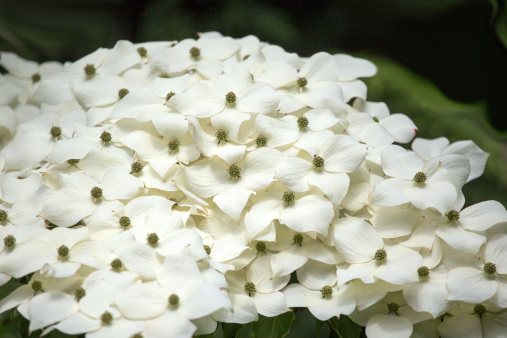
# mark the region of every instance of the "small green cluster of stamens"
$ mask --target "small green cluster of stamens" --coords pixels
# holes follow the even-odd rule
[[[295,200],[295,193],[292,191],[286,191],[283,193],[282,200],[288,205]]]
[[[110,265],[113,271],[118,271],[122,269],[123,268],[123,264],[121,260],[117,258],[112,261],[111,261]]]
[[[211,251],[211,247],[209,245],[205,245],[203,246],[205,251],[206,251],[207,255],[210,255]]]
[[[79,163],[80,159],[70,159],[66,161],[69,165],[77,165],[75,164]]]
[[[229,167],[228,171],[229,175],[233,178],[239,178],[240,176],[241,170],[239,166],[235,164],[233,164]]]
[[[175,294],[171,294],[168,299],[168,302],[170,306],[174,307],[178,305],[179,303],[179,296]]]
[[[388,304],[387,303],[388,311],[389,313],[393,313],[397,315],[398,314],[399,306],[397,303],[392,302]]]
[[[297,123],[300,128],[307,128],[309,124],[309,120],[305,117],[303,116],[298,118]]]
[[[304,77],[297,79],[297,83],[298,87],[303,88],[308,84],[308,82],[306,78]]]
[[[131,225],[131,221],[129,217],[125,216],[121,216],[119,219],[119,223],[121,227],[126,228],[127,228]]]
[[[101,316],[101,321],[103,325],[110,325],[112,322],[113,321],[113,317],[111,313],[107,311],[105,311]]]
[[[15,248],[14,247],[16,242],[16,238],[12,235],[8,235],[3,239],[4,245],[5,247],[9,249]]]
[[[52,128],[51,126],[50,132],[51,136],[57,138],[61,136],[62,132],[61,128],[57,126],[53,126]]]
[[[483,268],[485,272],[489,274],[493,274],[496,273],[496,265],[493,263],[489,262],[485,264]]]
[[[144,47],[141,47],[137,48],[137,51],[139,55],[143,58],[147,56],[147,51]]]
[[[139,173],[143,170],[144,166],[140,161],[135,161],[137,162],[132,163],[131,167],[132,173]]]
[[[459,212],[455,210],[450,210],[446,215],[446,216],[449,220],[450,221],[458,221],[460,216],[460,214]]]
[[[259,135],[256,139],[255,141],[258,148],[259,147],[263,147],[267,145],[267,138],[265,136]]]
[[[419,277],[428,277],[430,273],[430,272],[429,268],[425,266],[422,266],[418,268],[417,272]]]
[[[159,240],[159,236],[155,233],[149,233],[147,237],[147,244],[151,245],[152,246],[156,246]]]
[[[323,297],[321,298],[325,298],[331,296],[333,292],[333,290],[331,286],[325,286],[320,290],[321,292]]]
[[[189,51],[189,52],[191,56],[192,57],[196,59],[200,57],[200,49],[196,47],[192,47]]]
[[[112,136],[109,132],[105,131],[103,131],[100,136],[100,139],[104,142],[110,142],[112,140]]]
[[[171,140],[170,142],[169,140],[168,146],[170,151],[179,151],[179,144],[180,144],[179,140]]]
[[[478,315],[480,317],[486,313],[486,307],[482,304],[478,304],[474,306],[474,313]]]
[[[295,234],[293,237],[293,243],[297,245],[302,246],[302,241],[303,243],[304,238],[302,234]]]
[[[37,280],[36,280],[32,282],[31,285],[32,290],[36,292],[43,291],[42,284],[42,282]]]
[[[315,155],[313,160],[313,164],[316,168],[320,168],[324,166],[324,159],[320,156]]]
[[[254,284],[255,283],[250,282],[246,282],[244,286],[245,291],[247,292],[250,297],[255,291],[256,293],[256,288]]]
[[[123,88],[118,91],[118,95],[120,100],[124,98],[129,92],[129,90],[125,88]]]
[[[62,245],[58,248],[57,253],[58,251],[58,256],[62,259],[64,259],[68,258],[68,257],[70,250],[66,245]]]
[[[265,252],[266,248],[266,244],[263,242],[261,241],[256,243],[256,248],[257,252]]]
[[[86,76],[90,77],[96,74],[96,69],[94,65],[92,64],[88,64],[84,67],[84,71],[86,75]]]
[[[39,82],[41,79],[41,75],[38,73],[36,73],[32,75],[32,82],[35,83]]]
[[[237,97],[236,97],[235,93],[234,93],[231,91],[226,94],[226,102],[231,104],[235,102],[236,102]]]
[[[86,290],[84,288],[80,287],[74,291],[74,296],[77,301],[81,300],[82,298],[86,296]]]
[[[102,189],[98,187],[95,187],[91,189],[90,193],[93,198],[97,198],[97,199],[102,197],[103,193],[103,189]]]
[[[219,141],[220,144],[220,141],[227,141],[227,139],[228,133],[224,130],[222,129],[218,129],[215,135]]]
[[[8,216],[7,212],[4,210],[0,210],[0,222],[5,222],[7,220]]]
[[[413,176],[415,177],[413,179],[415,183],[420,184],[424,183],[426,181],[427,177],[427,175],[423,172],[418,172]]]
[[[375,252],[375,254],[374,259],[378,261],[382,261],[382,260],[386,259],[387,255],[387,253],[384,249],[380,249]]]
[[[168,101],[175,95],[176,95],[175,93],[171,91],[172,92],[167,93],[166,97],[166,101]]]

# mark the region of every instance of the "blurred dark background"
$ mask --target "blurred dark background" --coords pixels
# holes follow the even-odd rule
[[[465,186],[467,205],[488,199],[496,199],[507,205],[507,124],[505,103],[507,71],[507,18],[505,1],[495,0],[324,0],[319,1],[297,0],[270,1],[266,0],[145,0],[0,0],[0,49],[15,52],[25,58],[39,61],[74,61],[100,47],[112,47],[119,38],[135,42],[197,38],[197,32],[214,31],[233,37],[241,37],[252,34],[264,41],[279,45],[302,56],[310,56],[317,52],[346,53],[372,60],[380,68],[377,76],[365,80],[369,89],[368,96],[371,101],[385,101],[393,113],[403,113],[411,117],[419,128],[418,136],[429,138],[445,136],[452,141],[471,139],[491,155],[483,178],[473,181]]]

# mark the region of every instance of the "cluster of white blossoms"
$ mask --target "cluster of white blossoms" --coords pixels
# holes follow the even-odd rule
[[[306,307],[320,321],[344,314],[366,328],[367,337],[506,337],[507,321],[507,210],[497,201],[487,201],[464,208],[463,185],[482,174],[488,155],[471,141],[451,142],[444,137],[433,140],[416,138],[408,148],[396,144],[410,144],[418,129],[404,114],[391,114],[384,103],[366,101],[367,86],[357,78],[374,76],[376,68],[371,62],[342,54],[319,53],[305,58],[251,36],[235,39],[211,32],[179,42],[118,43],[111,49],[100,49],[75,62],[38,64],[2,51],[0,63],[8,72],[0,75],[0,285],[26,276],[30,280],[0,301],[0,313],[15,308],[30,321],[29,331],[43,329],[44,335],[55,329],[68,334],[86,333],[88,337],[186,337],[214,332],[218,322],[246,323],[282,314],[296,307]],[[293,272],[298,283],[288,283]]]

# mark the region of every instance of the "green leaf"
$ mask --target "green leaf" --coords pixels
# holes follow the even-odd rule
[[[221,323],[222,327],[223,335],[224,338],[231,338],[236,337],[237,332],[242,328],[242,325],[241,324],[229,323]]]
[[[275,317],[271,317],[259,316],[259,321],[252,323],[253,332],[251,332],[251,336],[254,337],[265,338],[263,337],[274,338],[279,338],[283,337],[289,333],[291,325],[294,320],[295,316],[293,311],[290,311]]]
[[[357,338],[361,337],[361,332],[362,334],[363,328],[355,323],[346,316],[341,316],[340,319],[334,317],[327,321],[331,329],[337,337],[342,338]]]
[[[8,295],[10,294],[16,289],[25,284],[23,284],[19,282],[15,279],[11,279],[10,281],[0,287],[0,300],[4,298]]]
[[[244,324],[236,333],[235,338],[247,338],[251,336],[253,336],[252,329],[252,323],[247,323],[249,324]]]

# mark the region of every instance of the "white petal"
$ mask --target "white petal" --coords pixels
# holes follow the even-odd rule
[[[321,293],[317,291],[311,290],[298,283],[294,283],[287,286],[283,291],[285,298],[287,306],[292,308],[295,307],[308,307],[308,301],[313,298],[321,296]]]
[[[316,290],[320,291],[321,288],[326,285],[330,286],[336,284],[337,279],[336,274],[336,267],[332,265],[325,264],[317,261],[310,260],[304,265],[298,269],[297,273],[298,281],[305,287],[312,290]],[[306,246],[306,241],[304,241],[302,245]],[[319,297],[322,297],[322,294],[319,294]]]
[[[469,231],[464,230],[462,227],[451,224],[448,224],[443,226],[437,227],[436,234],[445,241],[453,248],[457,250],[471,254],[477,255],[481,246],[486,242],[487,238],[485,235]]]
[[[486,277],[485,272],[477,269],[465,267],[458,267],[449,271],[447,281],[447,285],[449,293],[448,300],[459,300],[474,304],[475,304],[485,301],[490,298],[496,293],[498,284],[495,280],[489,279]]]
[[[447,301],[447,289],[444,281],[439,282],[423,281],[412,283],[406,286],[403,291],[403,295],[408,305],[418,312],[428,312],[435,318],[448,310],[452,306],[452,302]]]
[[[17,306],[32,297],[34,293],[32,288],[28,285],[23,285],[12,291],[2,299],[0,301],[0,312],[2,313]]]
[[[155,250],[148,245],[137,242],[133,242],[116,250],[116,252],[126,268],[148,279],[155,279],[162,265],[160,260],[159,260]]]
[[[108,170],[117,169],[125,171],[130,170],[131,164],[129,160],[126,157],[119,153],[112,153],[91,149],[85,157],[81,159],[77,165],[80,169],[84,171],[87,175],[97,180],[101,180]]]
[[[466,208],[460,212],[460,217],[459,222],[466,230],[483,231],[498,223],[507,222],[507,212],[504,206],[499,202],[491,200],[475,204]]]
[[[204,84],[194,84],[182,94],[176,95],[171,98],[171,105],[184,115],[188,115],[200,118],[210,117],[220,112],[224,109],[226,103],[225,98],[215,89]]]
[[[189,320],[173,314],[168,314],[151,321],[147,321],[143,334],[148,338],[154,338],[163,337],[169,335],[175,338],[179,338],[192,337],[196,330],[196,326]]]
[[[323,235],[323,236],[327,236],[329,225],[334,216],[333,204],[324,198],[311,195],[307,195],[295,201],[294,204],[285,208],[281,215],[281,221],[294,231],[299,232],[309,232],[314,231]]]
[[[225,189],[213,197],[213,201],[217,204],[217,206],[234,220],[238,221],[249,198],[252,193],[252,191],[243,187],[243,186],[239,180],[231,180]]]
[[[338,62],[334,57],[327,53],[323,52],[320,52],[313,55],[304,65],[299,72],[299,77],[306,77],[309,82],[312,83],[323,81],[336,81],[338,77],[340,69]]]
[[[70,335],[75,334],[79,334],[96,331],[101,327],[101,323],[98,319],[91,318],[85,315],[80,312],[75,314],[57,324],[54,328],[62,332]]]
[[[484,262],[491,262],[496,265],[497,273],[502,274],[507,274],[507,235],[499,233],[494,235],[489,239],[484,252]]]
[[[373,198],[372,203],[382,206],[395,206],[407,203],[410,201],[406,196],[406,191],[413,186],[413,182],[393,178],[391,179],[387,179],[381,182],[375,186],[375,193]]]
[[[299,94],[298,98],[306,105],[312,108],[327,108],[334,112],[338,112],[343,111],[346,105],[344,102],[343,92],[339,84],[332,82],[320,82],[315,84],[309,85],[303,89],[303,92]]]
[[[242,141],[239,137],[241,127],[244,122],[249,120],[251,116],[250,114],[241,113],[237,110],[232,108],[226,107],[223,111],[211,117],[211,122],[213,126],[217,129],[222,129],[228,132],[228,138],[236,142]]]
[[[333,131],[327,130],[320,131],[300,130],[300,139],[293,145],[298,148],[305,150],[310,154],[314,155],[319,153],[319,149],[325,142],[328,139],[334,135]]]
[[[265,190],[274,179],[275,172],[275,168],[282,154],[277,150],[265,147],[262,148],[259,148],[246,154],[244,159],[245,161],[242,169],[241,184],[248,189],[259,191]]]
[[[334,295],[337,291],[333,289],[333,296],[329,298],[314,298],[309,300],[308,304],[308,308],[311,313],[318,319],[324,321],[329,319],[335,316],[340,316],[341,313],[347,315],[351,313],[355,310],[356,304],[355,300],[352,296],[348,295]]]
[[[396,138],[396,142],[401,143],[408,143],[413,139],[415,135],[418,130],[417,128],[410,118],[403,114],[393,114],[380,121],[380,122],[387,130],[390,133]]]
[[[347,81],[362,77],[371,77],[377,73],[377,67],[370,61],[365,59],[353,57],[349,55],[345,54],[335,54],[334,57],[337,61],[340,66],[340,71],[338,77],[340,81]]]
[[[320,150],[320,155],[325,159],[324,167],[326,171],[337,172],[352,172],[362,163],[366,155],[366,147],[352,139],[350,136],[344,135],[336,135],[326,141],[322,146]]]
[[[411,322],[406,318],[398,316],[394,314],[385,315],[381,314],[372,316],[367,324],[366,329],[366,335],[369,337],[409,338],[413,330],[413,326]]]
[[[84,158],[89,151],[99,146],[100,142],[97,140],[93,140],[82,137],[75,138],[64,140],[59,140],[55,145],[51,153],[50,161],[48,161],[52,164],[60,164],[64,162],[69,159],[80,159]]]
[[[364,263],[372,260],[377,250],[383,247],[383,240],[368,222],[359,221],[346,225],[338,225],[334,227],[334,236],[336,249],[342,254],[347,262],[352,263]]]
[[[80,81],[75,81],[71,84],[77,99],[86,107],[99,106],[107,105],[117,101],[118,99],[118,90],[124,87],[124,84],[122,78],[117,76],[103,74],[103,75],[91,77],[91,79],[87,78]]]
[[[482,175],[487,160],[490,155],[481,149],[473,142],[469,140],[464,141],[458,141],[453,143],[446,148],[443,152],[443,154],[457,154],[462,155],[469,159],[471,168],[470,175],[467,180],[467,182],[476,178]]]
[[[276,166],[276,170],[275,177],[279,180],[292,191],[301,192],[309,190],[309,187],[306,181],[306,177],[312,168],[312,164],[304,159],[297,157],[284,157],[279,160]]]
[[[284,295],[280,292],[277,291],[272,293],[266,294],[256,293],[252,295],[252,297],[255,303],[258,313],[264,316],[271,317],[277,316],[290,310],[285,304]]]
[[[264,114],[273,112],[278,105],[281,95],[271,86],[265,83],[254,83],[242,89],[238,96],[238,100],[236,106],[237,109],[242,112]]]
[[[30,316],[30,324],[29,329],[31,332],[63,320],[70,316],[78,311],[78,306],[74,297],[63,292],[48,292],[37,296],[29,302],[28,308],[28,312]]]
[[[407,190],[406,195],[407,197],[413,205],[421,210],[424,210],[428,208],[434,208],[441,212],[442,214],[446,212],[455,201],[457,197],[456,189],[453,184],[446,182],[432,182],[428,183],[424,183],[420,186],[416,186]]]
[[[394,285],[402,285],[419,280],[418,279],[416,267],[420,267],[423,262],[421,255],[415,251],[397,244],[391,245],[386,244],[384,247],[387,252],[387,259],[380,264],[375,272],[374,276]]]
[[[245,225],[247,233],[247,237],[249,241],[256,237],[259,234],[268,227],[271,222],[275,219],[279,219],[284,208],[283,202],[280,197],[280,200],[268,200],[254,204],[250,210],[246,213],[245,218]]]
[[[357,97],[359,98],[366,99],[367,88],[363,81],[357,80],[353,80],[355,81],[339,82],[338,82],[342,90],[343,96],[343,101],[348,102],[352,99]]]
[[[132,175],[122,170],[109,170],[103,177],[100,185],[104,191],[103,195],[105,199],[109,200],[122,199],[129,199],[133,197],[138,191],[142,185],[142,181]]]
[[[228,323],[232,323],[245,324],[254,321],[258,320],[257,310],[256,309],[255,304],[252,298],[246,295],[234,294],[228,294],[232,304],[232,312],[228,312],[224,310],[216,312],[213,317],[222,322]]]
[[[404,236],[411,234],[412,229],[420,218],[420,216],[408,209],[390,208],[381,208],[372,216],[372,222],[377,232],[384,238],[394,238]]]
[[[356,264],[352,264],[346,269],[337,268],[337,280],[338,286],[340,286],[347,282],[359,278],[364,284],[372,284],[377,282],[378,280],[374,275],[375,271],[377,268],[377,263],[374,259],[370,261],[365,263]]]
[[[165,293],[161,288],[152,284],[146,284],[140,283],[133,285],[123,292],[119,298],[114,302],[117,304],[120,311],[126,318],[133,320],[144,320],[157,317],[163,314],[167,310],[168,302]]]
[[[226,168],[218,162],[213,160],[203,160],[193,164],[185,169],[185,173],[186,181],[190,189],[199,196],[205,198],[211,197],[216,195],[225,189],[229,183],[229,175]]]
[[[294,116],[287,116],[277,119],[267,116],[261,115],[257,115],[255,119],[255,123],[254,127],[260,134],[267,138],[267,146],[272,148],[296,142],[299,136],[299,127],[298,127]]]
[[[68,189],[62,189],[53,193],[45,198],[44,205],[41,216],[53,223],[59,226],[69,227],[74,225],[84,218],[92,214],[96,210],[96,206],[93,202],[91,196],[86,196],[80,195]]]
[[[271,265],[273,272],[273,276],[282,276],[290,274],[307,262],[308,258],[302,254],[302,249],[300,245],[294,244],[289,248],[271,256]]]
[[[178,314],[182,315],[190,319],[195,319],[204,317],[220,309],[227,309],[232,307],[232,305],[226,294],[222,293],[217,287],[210,284],[202,284],[200,285],[196,285],[189,289],[181,299],[181,304],[178,310]]]
[[[412,180],[416,173],[422,170],[424,164],[423,162],[416,153],[408,151],[396,145],[392,145],[383,150],[381,156],[382,166],[385,173],[390,176],[393,177],[406,180]]]
[[[320,170],[313,170],[308,175],[308,183],[312,185],[317,186],[321,191],[325,193],[328,198],[332,203],[336,205],[340,205],[348,190],[350,180],[348,175],[344,173],[330,173],[326,171]]]
[[[144,122],[151,120],[151,111],[158,107],[162,107],[165,102],[159,97],[150,92],[144,91],[136,91],[130,93],[119,101],[108,117],[111,120],[118,120],[124,118],[129,118]]]
[[[330,128],[341,120],[332,112],[328,109],[322,108],[316,108],[318,109],[313,109],[305,113],[304,115],[309,121],[308,128],[314,131],[318,131]]]
[[[171,209],[173,202],[163,197],[159,196],[142,196],[132,200],[126,205],[125,210],[125,215],[129,217],[133,226],[142,226],[148,213],[162,211]]]

